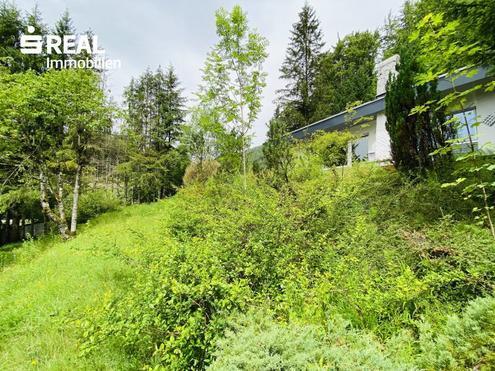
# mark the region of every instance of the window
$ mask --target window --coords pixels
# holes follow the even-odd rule
[[[453,114],[452,117],[456,119],[454,123],[456,131],[456,138],[458,139],[454,148],[454,153],[463,153],[468,152],[472,149],[470,147],[469,134],[471,137],[471,139],[475,147],[477,147],[477,118],[475,109],[469,109],[464,111],[458,112]]]
[[[353,157],[359,161],[364,161],[368,160],[368,135],[364,135],[356,141],[354,142],[353,147],[353,152],[354,156]]]
[[[468,137],[470,133],[473,138],[473,141],[477,141],[477,129],[476,125],[477,121],[476,113],[475,109],[471,109],[453,114],[453,117],[457,119],[455,123],[457,131],[457,138],[461,139],[464,142],[468,142]],[[469,134],[468,131],[468,126],[469,128]]]

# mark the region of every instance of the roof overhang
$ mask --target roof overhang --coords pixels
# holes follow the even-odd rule
[[[348,112],[342,112],[329,117],[304,127],[291,132],[292,136],[298,139],[302,139],[315,132],[323,130],[325,131],[342,129],[345,125],[347,121]],[[352,121],[365,117],[374,116],[379,112],[385,111],[385,97],[383,96],[374,100],[355,107],[352,114]]]
[[[290,134],[297,139],[302,139],[318,131],[325,131],[338,130],[343,128],[348,120],[347,118],[348,112],[341,112],[291,132]],[[373,118],[377,114],[385,110],[385,93],[374,100],[361,104],[353,109],[352,117],[352,121],[365,117],[372,116]],[[472,76],[461,75],[454,80],[455,87],[464,90],[483,82],[487,81],[493,78],[489,73],[488,68],[478,66],[476,74]],[[444,76],[439,79],[437,89],[444,94],[453,89],[452,81]]]

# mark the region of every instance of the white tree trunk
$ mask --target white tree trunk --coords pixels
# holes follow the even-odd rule
[[[246,156],[246,148],[245,137],[243,134],[242,145],[242,153],[243,171],[243,181],[244,189],[247,189],[247,175]]]
[[[81,171],[80,166],[77,166],[74,185],[73,192],[73,200],[71,216],[71,220],[70,233],[74,235],[76,232],[77,228],[78,206],[79,197],[80,181],[80,173]]]
[[[40,175],[40,200],[42,209],[45,215],[56,224],[63,239],[67,239],[69,238],[67,225],[64,211],[63,200],[58,199],[63,196],[61,180],[59,174],[58,185],[58,194],[54,195],[57,201],[59,212],[59,216],[56,215],[52,210],[48,201],[47,190],[47,180],[45,176],[41,170]]]

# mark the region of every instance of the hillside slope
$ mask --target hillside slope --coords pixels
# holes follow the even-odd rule
[[[127,207],[92,220],[75,239],[63,243],[55,241],[28,243],[13,251],[18,257],[0,272],[0,369],[164,369],[169,370],[212,369],[375,369],[379,370],[442,369],[492,369],[495,365],[495,244],[487,229],[474,224],[470,212],[472,205],[433,179],[413,183],[386,169],[363,163],[341,174],[305,167],[291,179],[290,188],[277,190],[261,177],[250,177],[245,188],[242,177],[221,177],[182,188],[175,197],[155,204]]]
[[[129,207],[120,211],[101,216],[86,226],[76,238],[66,243],[58,242],[52,240],[27,243],[19,248],[17,261],[0,272],[0,370],[31,369],[35,366],[42,369],[68,370],[73,369],[119,369],[125,361],[118,353],[102,353],[90,360],[79,357],[77,323],[85,309],[100,301],[102,297],[116,291],[125,290],[128,280],[132,275],[132,266],[117,255],[117,250],[124,250],[143,243],[143,236],[149,239],[156,235],[162,220],[163,203]],[[30,253],[27,257],[23,255],[22,249],[29,249]]]

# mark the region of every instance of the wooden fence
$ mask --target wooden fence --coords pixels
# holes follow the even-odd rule
[[[39,236],[44,234],[47,230],[47,223],[43,222],[39,222],[27,219],[21,220],[15,220],[11,219],[9,220],[4,219],[0,221],[0,246],[8,243],[19,242],[31,238],[35,238]]]

